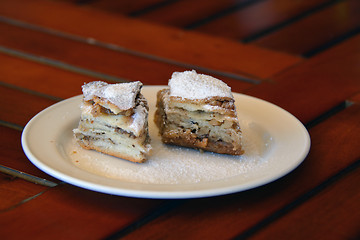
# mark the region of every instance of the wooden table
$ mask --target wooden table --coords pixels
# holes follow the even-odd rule
[[[201,0],[161,1],[109,1],[2,0],[0,4],[0,97],[1,101],[0,122],[1,135],[0,174],[0,239],[7,239],[211,239],[248,238],[257,239],[360,239],[360,34],[360,1],[315,0],[311,1],[265,0],[207,1]],[[250,95],[273,103],[292,113],[305,125],[311,136],[311,150],[304,162],[295,170],[277,181],[255,189],[223,196],[195,199],[145,199],[108,195],[87,190],[59,181],[36,168],[23,153],[20,141],[22,131],[27,122],[40,111],[59,101],[80,94],[82,83],[101,79],[108,82],[141,81],[146,85],[165,85],[173,71],[183,71],[190,69],[223,79],[234,91]]]

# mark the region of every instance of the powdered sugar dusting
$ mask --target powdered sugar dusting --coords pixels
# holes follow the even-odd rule
[[[149,124],[150,135],[152,139],[153,154],[146,163],[138,164],[133,163],[92,151],[85,150],[73,143],[68,150],[71,161],[80,168],[98,175],[130,182],[150,184],[187,184],[214,181],[241,175],[245,178],[254,171],[262,168],[267,165],[266,156],[271,146],[271,138],[258,126],[254,123],[242,121],[241,123],[243,127],[243,146],[245,150],[245,154],[241,156],[231,156],[206,152],[201,153],[197,150],[174,146],[164,145],[161,141],[156,128],[153,123],[151,118]]]
[[[174,96],[189,99],[202,99],[215,96],[232,98],[231,88],[220,80],[210,76],[203,74],[199,74],[194,70],[190,71],[178,72],[173,72],[171,79],[169,80],[170,92],[170,96]]]
[[[95,81],[84,85],[82,87],[83,94],[86,101],[91,100],[95,96],[106,99],[110,102],[115,105],[121,110],[127,110],[133,108],[135,105],[135,99],[140,90],[142,83],[139,81],[126,83],[108,84],[104,82],[100,81]]]

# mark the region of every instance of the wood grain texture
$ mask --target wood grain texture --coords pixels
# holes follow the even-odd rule
[[[0,120],[22,126],[25,126],[28,121],[39,112],[52,104],[56,103],[56,101],[37,96],[24,92],[19,91],[11,88],[2,86],[0,84],[0,101],[4,103],[12,103],[10,104],[3,104],[0,113]]]
[[[8,239],[18,239],[30,237],[38,239],[103,239],[116,230],[123,228],[155,208],[161,204],[162,200],[149,200],[128,198],[120,197],[98,193],[82,189],[69,185],[64,184],[50,189],[36,198],[9,211],[0,213],[0,233]]]
[[[16,57],[3,54],[0,54],[0,60],[2,63],[0,66],[0,71],[2,72],[1,81],[7,84],[26,89],[36,92],[59,98],[67,98],[81,94],[81,85],[87,82],[98,80],[97,78],[86,76],[61,69],[55,67]],[[24,101],[19,97],[18,101]]]
[[[355,102],[360,103],[360,92],[351,97],[352,98],[348,100]]]
[[[109,0],[102,0],[100,1],[89,1],[84,3],[83,6],[86,7],[92,7],[98,9],[100,9],[106,11],[110,11],[119,14],[123,14],[127,15],[132,13],[135,12],[141,11],[148,8],[152,8],[155,6],[162,5],[166,4],[167,0],[136,0],[138,1],[128,0],[117,1]],[[77,1],[71,0],[69,1],[73,2]]]
[[[219,37],[206,35],[191,31],[186,31],[145,22],[109,14],[89,8],[78,8],[71,4],[57,1],[42,0],[30,1],[19,0],[15,1],[0,1],[0,14],[6,17],[13,18],[33,24],[53,29],[73,35],[80,36],[85,39],[90,39],[112,44],[162,58],[221,71],[258,78],[267,78],[299,62],[301,58],[253,46],[246,45]]]
[[[360,192],[358,192],[360,179],[360,170],[358,167],[355,171],[336,182],[335,184],[326,189],[314,198],[311,199],[297,209],[275,222],[265,229],[250,239],[318,239],[322,238],[333,239],[354,239],[358,238],[360,233],[359,229],[360,225]]]
[[[176,1],[170,4],[164,5],[163,7],[147,12],[143,14],[136,15],[136,17],[145,20],[178,27],[185,27],[192,24],[197,22],[217,13],[230,8],[234,7],[238,4],[246,2],[248,0],[217,0],[213,1],[203,0],[183,0],[181,1]]]
[[[293,54],[305,54],[339,37],[360,27],[360,15],[358,14],[360,10],[360,2],[356,0],[350,0],[348,1],[342,1],[317,13],[311,14],[311,15],[277,31],[255,41],[256,45]]]
[[[308,1],[304,0],[300,1],[274,0],[267,0],[265,1],[261,1],[245,8],[242,8],[234,12],[196,28],[196,30],[210,34],[219,35],[226,37],[240,40],[259,33],[276,25],[286,21],[300,14],[327,1],[323,0]]]
[[[306,123],[350,98],[360,90],[360,70],[357,66],[360,55],[360,36],[356,36],[343,43],[338,45],[323,53],[318,55],[299,65],[281,73],[273,78],[273,82],[269,82],[261,84],[246,92],[246,93],[274,103],[291,112],[304,123]]]
[[[167,84],[167,80],[173,71],[184,71],[185,69],[177,66],[148,59],[93,45],[86,42],[75,41],[64,38],[60,38],[56,35],[14,26],[0,22],[0,31],[7,32],[6,36],[0,39],[0,43],[2,46],[35,55],[42,56],[69,64],[75,66],[106,74],[117,77],[126,81],[133,81],[137,80],[141,81],[145,84],[150,84],[154,82],[158,84]]]
[[[182,239],[186,238],[201,239],[226,239],[235,237],[244,232],[283,207],[289,204],[350,164],[358,160],[360,155],[360,146],[352,144],[360,141],[360,137],[358,133],[360,129],[360,105],[354,105],[350,107],[310,130],[312,144],[310,153],[300,167],[284,178],[260,188],[241,193],[221,197],[191,200],[178,208],[159,218],[128,235],[125,239],[152,238],[159,239],[163,238]]]
[[[0,44],[4,47],[25,53],[37,56],[38,58],[45,57],[53,61],[57,61],[59,66],[63,63],[79,68],[106,75],[115,77],[114,81],[120,80],[129,81],[140,81],[144,84],[167,85],[168,80],[173,72],[189,70],[187,68],[142,57],[136,56],[87,43],[59,37],[55,35],[15,26],[0,22],[0,30],[8,33],[0,39]],[[30,74],[25,71],[21,73],[13,73],[11,69],[6,69],[18,65],[25,65],[22,67],[36,68],[31,72],[43,70],[43,72],[54,76],[45,83],[42,87],[48,86],[52,89],[59,84],[61,84],[60,88],[66,89],[66,93],[69,93],[68,89],[72,87],[80,90],[79,83],[87,82],[97,80],[102,80],[101,75],[97,78],[95,74],[88,77],[65,72],[60,70],[52,69],[45,66],[30,66],[35,64],[26,62],[18,59],[0,55],[3,58],[4,66],[0,66],[0,70],[9,72],[6,74]],[[250,83],[228,77],[211,74],[215,77],[220,78],[233,88],[233,91],[241,91],[251,86]],[[19,84],[20,75],[16,77],[12,76],[3,81]],[[31,82],[27,81],[27,87],[32,87]],[[36,77],[39,81],[42,79]]]
[[[359,236],[359,176],[360,138],[360,72],[358,64],[360,57],[360,35],[356,35],[359,27],[358,0],[287,1],[283,0],[233,1],[176,0],[102,1],[5,0],[0,2],[0,106],[0,165],[56,182],[54,187],[45,187],[0,172],[0,239],[7,239],[109,239],[220,239],[238,238],[273,239],[345,238],[356,240]],[[180,71],[194,68],[224,80],[237,92],[242,92],[272,102],[289,111],[307,125],[311,138],[311,151],[302,164],[289,174],[267,185],[246,191],[218,197],[180,200],[159,200],[128,198],[89,191],[56,180],[36,168],[27,158],[20,147],[21,129],[37,113],[62,99],[81,94],[81,84],[97,79],[101,76],[110,81],[140,80],[146,84],[165,84],[173,71]],[[184,26],[200,19],[211,19],[221,24],[213,31],[223,28],[221,35],[181,29],[172,26]],[[257,43],[243,44],[237,41],[238,28],[243,34],[241,38],[264,36]],[[295,55],[317,51],[319,45],[330,48],[309,58],[303,58]],[[259,84],[238,81],[242,77],[258,80]],[[244,3],[232,13],[228,7]],[[232,25],[228,29],[224,27],[226,22]]]
[[[35,184],[18,178],[14,178],[6,174],[0,173],[0,194],[1,198],[0,205],[0,217],[3,212],[9,211],[19,206],[24,203],[28,200],[35,197],[40,194],[47,189],[47,187]],[[3,226],[0,226],[0,235],[3,230]]]

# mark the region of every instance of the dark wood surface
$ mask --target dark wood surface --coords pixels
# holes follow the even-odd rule
[[[0,239],[232,239],[360,239],[360,34],[360,5],[358,0],[316,0],[312,1],[260,0],[209,1],[199,0],[143,0],[139,1],[89,0],[33,0],[2,0],[0,4],[0,120]],[[293,114],[305,125],[311,136],[311,150],[303,163],[295,170],[277,181],[248,191],[208,198],[175,200],[167,199],[144,199],[109,195],[78,188],[48,175],[37,168],[26,158],[21,146],[21,133],[27,122],[40,111],[64,99],[80,94],[82,83],[100,79],[109,82],[141,81],[146,85],[166,85],[172,72],[188,70],[189,68],[224,80],[234,91],[257,97],[278,105]]]

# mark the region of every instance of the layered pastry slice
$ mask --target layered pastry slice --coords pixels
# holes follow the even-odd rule
[[[220,153],[235,155],[241,155],[243,151],[241,144],[241,132],[234,103],[234,99],[230,87],[220,80],[203,74],[198,74],[194,71],[174,72],[169,82],[169,88],[160,90],[157,95],[157,109],[155,115],[155,122],[158,127],[163,143],[195,148]]]
[[[151,148],[148,130],[148,105],[146,100],[140,92],[142,85],[140,81],[128,83],[110,84],[100,81],[95,81],[82,86],[83,95],[83,99],[81,107],[81,116],[78,128],[73,130],[77,142],[85,149],[92,149],[107,154],[135,162],[144,162],[148,157]]]

